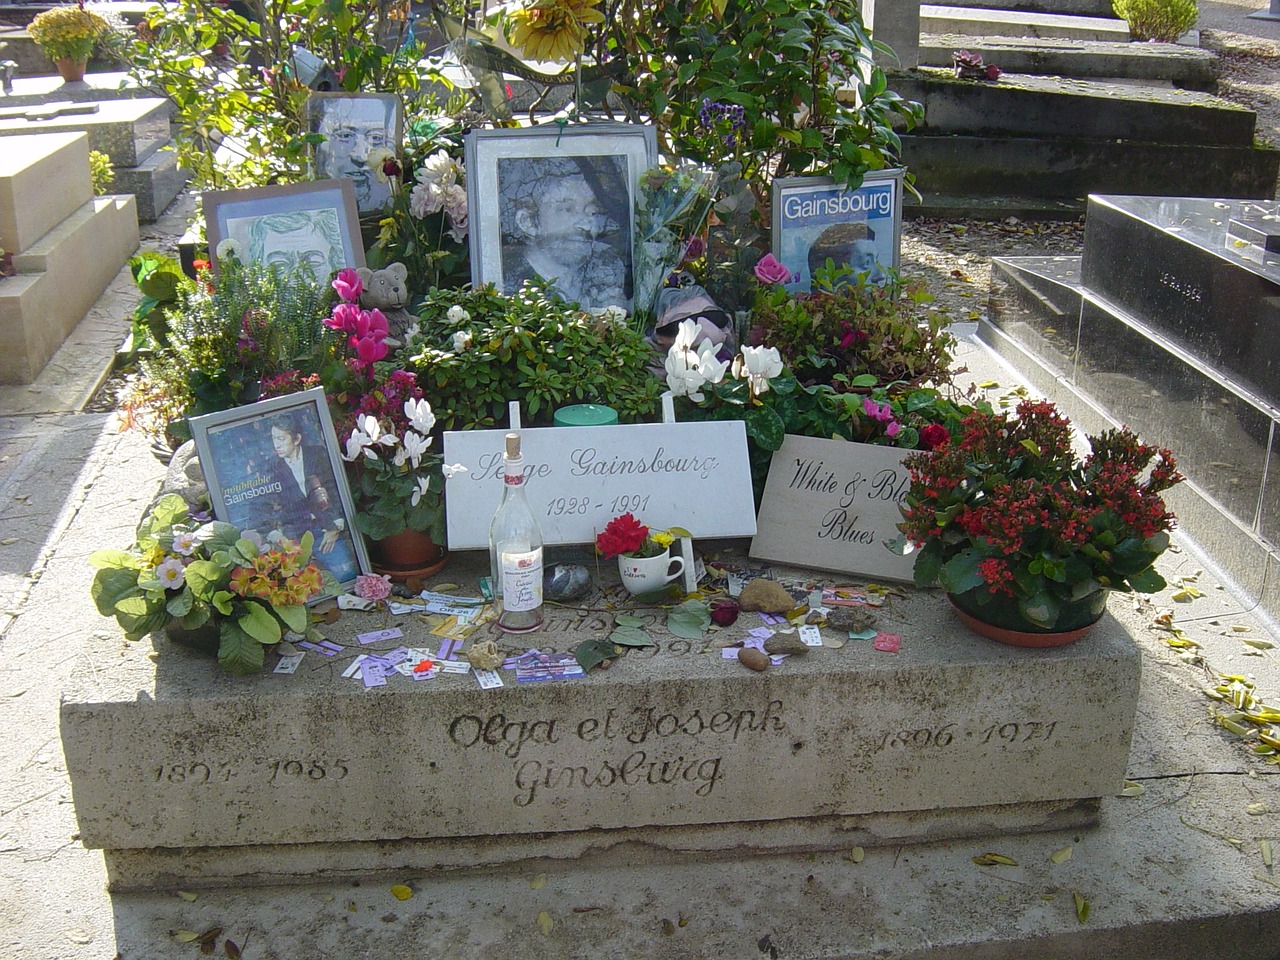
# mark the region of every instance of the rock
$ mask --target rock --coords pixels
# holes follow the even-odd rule
[[[876,616],[871,610],[861,607],[847,607],[842,606],[832,608],[827,616],[827,625],[830,629],[840,632],[859,632],[874,628],[876,621]]]
[[[756,579],[745,585],[738,598],[741,610],[746,611],[783,614],[795,608],[796,602],[785,589],[775,581],[764,579]]]
[[[466,658],[473,667],[483,670],[495,670],[500,668],[505,658],[494,641],[487,640],[472,643],[465,652]]]
[[[176,494],[181,497],[192,511],[207,511],[209,507],[209,498],[208,489],[196,451],[194,441],[186,441],[172,455],[166,476],[158,495]]]
[[[738,659],[745,666],[755,671],[763,671],[768,668],[771,662],[768,655],[754,648],[744,648],[738,651]]]
[[[584,596],[591,588],[590,570],[583,565],[571,563],[557,563],[545,569],[544,574],[543,595],[546,600],[570,601]]]
[[[800,655],[807,654],[810,649],[796,634],[779,633],[769,638],[764,645],[766,652],[775,655],[789,654],[794,655]]]

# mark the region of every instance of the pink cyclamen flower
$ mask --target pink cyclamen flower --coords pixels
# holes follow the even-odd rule
[[[351,338],[354,342],[352,345],[360,361],[366,364],[370,364],[386,357],[389,351],[387,345],[380,339],[375,339],[371,337],[366,337],[358,340]]]
[[[353,303],[344,302],[334,307],[332,316],[324,319],[325,324],[334,329],[349,333],[353,333],[361,313],[359,307]]]
[[[354,589],[355,594],[362,599],[372,601],[383,601],[391,595],[391,588],[390,577],[385,575],[358,575],[355,580]]]
[[[881,422],[889,422],[893,420],[893,413],[890,404],[881,404],[868,397],[864,399],[863,405],[865,414],[872,419]]]
[[[763,283],[788,283],[792,278],[791,272],[774,257],[771,252],[759,260],[754,269],[756,277]]]
[[[896,436],[901,431],[901,425],[895,420],[891,420],[886,427],[885,432],[887,437],[892,438]]]
[[[351,268],[345,268],[340,271],[332,282],[333,287],[343,301],[350,303],[357,301],[363,292],[363,283],[357,271]]]

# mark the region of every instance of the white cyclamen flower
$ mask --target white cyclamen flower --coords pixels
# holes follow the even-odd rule
[[[406,400],[403,407],[405,415],[413,429],[423,434],[430,434],[434,427],[436,420],[429,402],[425,399],[416,399],[411,398]]]
[[[743,347],[739,358],[734,359],[734,376],[743,377],[749,380],[751,393],[757,395],[766,392],[769,388],[768,381],[779,375],[784,370],[784,364],[777,349],[773,347]]]
[[[471,321],[471,315],[461,305],[455,304],[449,308],[446,314],[446,318],[450,324],[456,325]]]
[[[393,460],[394,465],[398,467],[408,461],[413,469],[418,469],[422,457],[427,451],[431,444],[431,438],[410,430],[405,433],[401,447],[397,452]]]
[[[714,384],[721,382],[729,365],[728,361],[719,360],[717,354],[717,347],[709,340],[705,340],[698,351],[698,365],[699,371],[704,377],[707,383]]]
[[[342,455],[343,459],[349,461],[355,461],[371,442],[370,437],[357,427],[353,429],[345,444],[345,450]]]
[[[423,496],[427,494],[429,490],[429,478],[423,477],[417,479],[415,487],[411,497],[411,506],[417,506]]]
[[[467,468],[460,463],[449,465],[442,465],[441,470],[446,480],[450,479],[454,476],[467,470]]]

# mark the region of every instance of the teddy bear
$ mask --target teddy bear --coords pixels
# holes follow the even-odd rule
[[[379,309],[387,319],[390,333],[389,340],[402,342],[407,328],[417,320],[405,308],[408,301],[407,276],[407,267],[399,262],[388,264],[384,269],[376,270],[362,267],[356,269],[364,287],[359,302],[366,309]]]

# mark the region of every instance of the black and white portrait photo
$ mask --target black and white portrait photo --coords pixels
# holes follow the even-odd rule
[[[633,250],[634,200],[640,173],[649,167],[655,150],[652,127],[623,124],[593,124],[580,127],[476,131],[467,138],[467,159],[473,283],[493,283],[502,293],[513,294],[530,280],[545,280],[558,295],[591,311],[614,305],[630,311],[633,297]]]
[[[389,206],[392,197],[390,184],[379,175],[383,160],[400,152],[401,106],[398,97],[388,94],[336,94],[318,93],[309,97],[308,108],[310,130],[324,138],[314,149],[314,165],[317,178],[343,178],[351,180],[355,188],[357,206],[361,215],[381,212]]]

